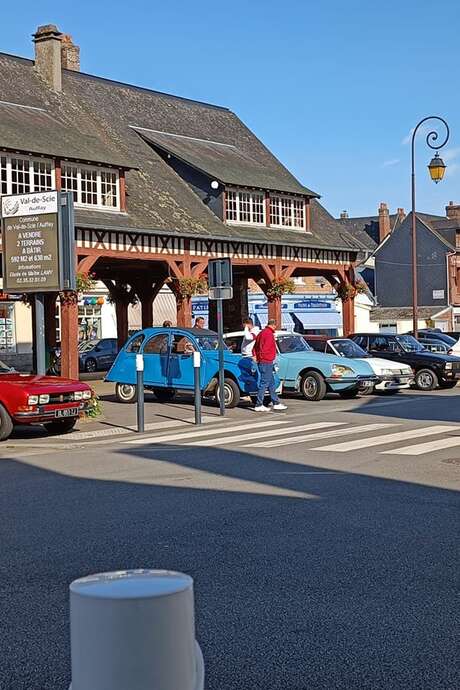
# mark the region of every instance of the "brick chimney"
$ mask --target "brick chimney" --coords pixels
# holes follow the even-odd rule
[[[347,211],[345,210],[340,213],[340,219],[345,219],[349,218],[349,215]]]
[[[402,223],[406,216],[406,214],[404,208],[397,208],[397,214],[399,222],[400,223]]]
[[[458,204],[454,204],[454,202],[450,201],[448,205],[447,207],[446,205],[446,215],[449,219],[453,219],[460,220],[460,205]]]
[[[388,207],[386,203],[382,202],[381,201],[378,212],[379,222],[379,242],[382,242],[391,232],[390,220]]]
[[[73,43],[72,37],[68,34],[63,34],[61,40],[61,56],[62,68],[79,72],[80,70],[80,48]]]
[[[35,68],[40,75],[54,91],[60,92],[62,88],[61,61],[61,45],[62,35],[55,25],[49,24],[50,25],[39,26],[33,37],[35,45]]]

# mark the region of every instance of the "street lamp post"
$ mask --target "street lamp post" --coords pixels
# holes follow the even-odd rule
[[[442,118],[438,116],[427,116],[418,123],[413,131],[411,145],[411,164],[412,175],[411,177],[412,195],[412,285],[413,323],[413,329],[414,337],[417,338],[418,332],[418,287],[417,264],[417,245],[416,222],[415,171],[415,141],[416,135],[419,129],[426,121],[433,120],[441,121],[446,129],[446,135],[443,141],[439,144],[434,143],[438,138],[438,133],[434,130],[427,133],[426,140],[428,147],[436,151],[442,148],[448,141],[450,132],[447,122]],[[428,165],[428,167],[431,178],[436,184],[443,178],[446,166],[437,152]]]

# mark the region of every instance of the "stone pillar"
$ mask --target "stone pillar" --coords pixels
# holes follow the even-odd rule
[[[280,296],[268,299],[268,319],[275,319],[276,323],[276,328],[281,330],[282,324],[282,297]]]
[[[79,379],[78,341],[78,299],[76,293],[68,292],[61,299],[61,376],[67,378]]]
[[[343,335],[346,337],[353,333],[355,329],[355,318],[354,307],[355,301],[353,297],[342,302],[342,309],[343,331]]]
[[[115,303],[116,318],[117,326],[117,337],[118,349],[120,350],[123,346],[128,338],[128,301],[123,300],[119,298]]]

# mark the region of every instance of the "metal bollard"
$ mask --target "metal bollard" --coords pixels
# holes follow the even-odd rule
[[[144,432],[144,374],[143,376],[144,368],[144,360],[142,354],[136,354],[137,397],[137,431],[140,433]]]
[[[200,376],[201,354],[198,350],[193,353],[194,379],[194,392],[195,400],[194,398],[195,410],[195,424],[200,425],[202,421],[201,416],[201,397]]]
[[[195,639],[193,579],[182,573],[154,570],[132,570],[93,575],[76,580],[70,584],[71,663],[73,679],[69,690],[127,690],[131,688],[138,690],[204,690],[204,664],[200,648]]]

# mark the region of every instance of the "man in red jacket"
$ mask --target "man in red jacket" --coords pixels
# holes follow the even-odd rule
[[[271,408],[264,406],[264,399],[267,388],[272,401],[273,410],[286,410],[288,407],[280,402],[277,395],[274,374],[274,364],[276,357],[276,344],[275,339],[276,323],[274,319],[270,319],[267,325],[257,336],[253,350],[253,355],[258,365],[260,377],[255,411],[260,412],[269,412]]]

